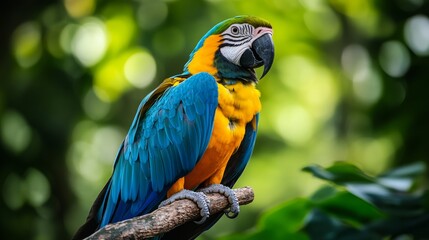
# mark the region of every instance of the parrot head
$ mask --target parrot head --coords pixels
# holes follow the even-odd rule
[[[272,39],[273,32],[271,25],[267,22],[259,18],[251,16],[238,16],[222,21],[216,25],[204,35],[190,55],[190,57],[184,68],[184,72],[190,74],[195,74],[199,72],[207,72],[214,76],[217,80],[237,80],[257,83],[258,79],[253,69],[264,66],[264,70],[261,77],[265,76],[271,67],[274,57],[274,47]]]

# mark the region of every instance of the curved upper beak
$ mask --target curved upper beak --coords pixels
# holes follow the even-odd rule
[[[256,39],[252,42],[251,47],[244,52],[240,59],[240,65],[246,67],[251,68],[255,68],[259,67],[264,66],[264,70],[261,79],[267,74],[271,67],[273,62],[274,56],[274,46],[272,38],[272,33],[271,29],[263,29],[263,31],[257,35],[260,35],[255,37]]]
[[[258,57],[262,60],[264,66],[264,70],[261,79],[267,74],[271,67],[274,59],[274,46],[271,33],[265,33],[254,41],[252,45],[252,47],[257,56],[255,56],[259,61]]]

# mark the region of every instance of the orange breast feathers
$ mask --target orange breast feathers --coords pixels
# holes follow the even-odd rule
[[[183,178],[179,179],[168,192],[168,197],[175,193],[184,189],[193,189],[201,184],[205,186],[220,183],[224,173],[227,163],[231,156],[239,147],[244,137],[246,124],[252,121],[254,117],[261,109],[261,104],[259,99],[260,93],[253,84],[245,84],[239,83],[232,85],[223,85],[218,83],[218,97],[219,105],[216,111],[215,115],[213,132],[207,149],[202,158],[191,172]]]

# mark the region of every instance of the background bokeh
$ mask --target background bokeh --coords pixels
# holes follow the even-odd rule
[[[416,161],[428,162],[429,137],[429,2],[425,0],[353,0],[235,0],[231,1],[213,0],[201,1],[181,0],[103,0],[15,0],[3,5],[0,11],[0,191],[0,234],[10,239],[68,239],[82,223],[93,201],[109,177],[116,152],[128,129],[140,100],[166,77],[179,73],[193,48],[202,35],[216,23],[232,16],[245,14],[260,16],[273,24],[276,55],[272,70],[259,84],[263,105],[257,142],[251,162],[236,186],[252,185],[256,194],[254,203],[244,208],[237,220],[223,219],[201,238],[212,239],[233,232],[240,232],[253,227],[262,213],[287,200],[309,196],[321,183],[300,170],[310,164],[328,165],[339,160],[352,162],[369,173],[376,174],[388,168]]]

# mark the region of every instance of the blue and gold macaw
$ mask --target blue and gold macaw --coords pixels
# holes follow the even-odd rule
[[[86,222],[75,235],[75,239],[84,238],[105,225],[145,214],[179,199],[187,198],[195,202],[201,210],[201,221],[194,223],[188,223],[162,236],[163,239],[193,239],[211,226],[220,218],[221,214],[210,216],[205,193],[218,192],[227,196],[231,205],[227,216],[234,217],[239,213],[239,204],[231,188],[242,173],[253,151],[261,106],[260,93],[255,87],[258,81],[254,68],[265,66],[261,78],[270,70],[274,56],[271,24],[258,18],[249,16],[238,16],[223,21],[216,25],[204,35],[190,55],[189,61],[185,64],[183,73],[165,79],[158,87],[142,100],[128,133],[119,149],[116,159],[112,176],[94,203]]]

